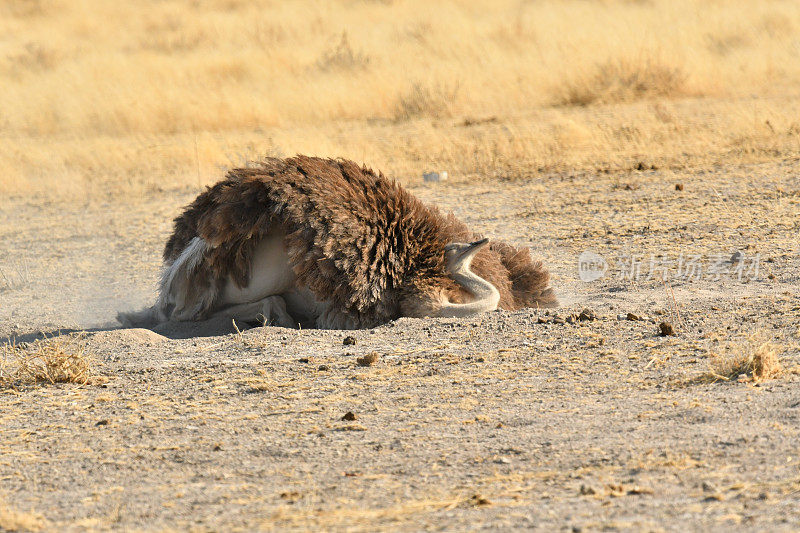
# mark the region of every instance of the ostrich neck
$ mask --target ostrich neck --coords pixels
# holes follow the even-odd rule
[[[500,295],[498,291],[492,284],[473,273],[468,269],[462,269],[452,274],[452,278],[458,283],[475,298],[472,302],[461,304],[456,304],[448,302],[444,302],[440,311],[439,316],[446,317],[461,317],[494,310],[497,308],[500,299]]]

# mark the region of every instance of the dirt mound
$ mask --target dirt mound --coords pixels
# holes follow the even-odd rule
[[[135,328],[123,329],[107,331],[102,331],[94,333],[89,336],[89,341],[94,344],[135,345],[153,346],[165,342],[168,338],[153,331],[147,329]]]

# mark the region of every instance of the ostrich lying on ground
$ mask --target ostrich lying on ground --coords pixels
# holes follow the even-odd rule
[[[520,250],[504,243],[481,239],[455,218],[425,205],[394,182],[354,162],[298,156],[286,159],[268,158],[257,167],[231,170],[224,180],[203,192],[175,221],[174,231],[163,252],[164,266],[156,305],[140,312],[120,314],[119,319],[125,326],[148,326],[171,320],[187,321],[222,316],[241,322],[266,322],[281,326],[350,329],[372,327],[402,317],[459,317],[492,310],[557,306],[554,293],[548,286],[549,274],[540,262],[532,261],[527,250]]]

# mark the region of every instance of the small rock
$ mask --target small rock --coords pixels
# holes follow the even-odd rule
[[[589,321],[596,320],[597,316],[594,311],[588,308],[584,308],[578,316],[578,320],[583,321]]]
[[[222,449],[221,445],[220,444],[216,444],[212,449],[212,451],[221,451]]]
[[[635,314],[630,312],[626,314],[626,319],[630,321],[637,321],[641,320],[641,318]]]
[[[620,321],[627,320],[627,315],[623,314],[618,314],[616,319]]]
[[[356,416],[353,412],[349,411],[348,412],[344,414],[341,418],[341,420],[346,421],[354,421],[358,418]]]
[[[714,492],[717,490],[715,486],[708,482],[704,481],[701,486],[704,492]]]
[[[684,186],[682,183],[679,183],[675,184],[675,190],[678,191],[682,191],[684,190]]]
[[[366,367],[371,366],[378,361],[379,357],[378,352],[371,352],[361,357],[357,358],[357,363],[359,366]]]
[[[562,318],[557,316],[553,318],[552,323],[557,324],[565,324],[565,319]]]
[[[565,319],[566,323],[571,324],[575,323],[577,319],[576,318],[574,315],[570,315]]]
[[[104,426],[109,424],[109,420],[105,419],[101,419],[103,420],[99,420],[96,424],[96,426]]]
[[[357,341],[355,337],[351,336],[348,336],[343,339],[342,345],[355,345]]]
[[[738,263],[743,259],[744,255],[741,251],[737,251],[732,254],[732,255],[729,260],[729,263],[734,264]]]
[[[767,275],[768,279],[773,280],[776,278],[774,274],[771,273]]]
[[[429,182],[433,182],[446,181],[448,178],[448,174],[445,170],[441,172],[427,172],[423,174],[424,181]]]
[[[498,464],[511,464],[511,460],[505,457],[501,457],[497,459],[494,462]]]
[[[298,359],[298,363],[309,363],[309,358],[303,357]]]
[[[675,336],[676,334],[673,327],[671,323],[667,322],[661,322],[659,325],[660,336]]]
[[[322,364],[323,365],[319,365],[318,370],[321,371],[330,371],[330,367],[328,365]]]
[[[581,495],[592,495],[596,494],[596,493],[595,489],[590,486],[585,485],[581,485],[580,490],[581,491],[579,491]]]

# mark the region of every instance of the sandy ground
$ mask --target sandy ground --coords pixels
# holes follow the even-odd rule
[[[555,311],[494,312],[464,320],[402,320],[377,329],[352,332],[255,328],[237,334],[225,323],[169,324],[154,331],[115,329],[114,314],[152,301],[161,248],[174,216],[197,192],[160,193],[131,201],[72,205],[7,198],[0,210],[0,339],[22,342],[68,330],[89,330],[75,341],[97,356],[97,372],[106,378],[94,384],[38,385],[0,391],[0,530],[15,523],[52,530],[234,530],[308,528],[359,530],[494,529],[797,530],[800,526],[800,238],[800,161],[790,160],[761,165],[708,170],[648,169],[620,174],[558,174],[508,182],[416,184],[412,192],[453,212],[487,236],[529,246],[549,264],[564,307]],[[768,340],[778,346],[784,371],[778,378],[759,382],[704,382],[713,358],[746,355]],[[605,277],[587,283],[578,278],[578,256],[590,250],[609,262]],[[373,351],[380,357],[372,366],[360,367],[356,359]],[[658,336],[661,321],[673,323],[677,336]],[[598,318],[576,322],[570,317],[588,307]],[[672,274],[665,285],[656,271]],[[619,319],[631,312],[641,320]]]

